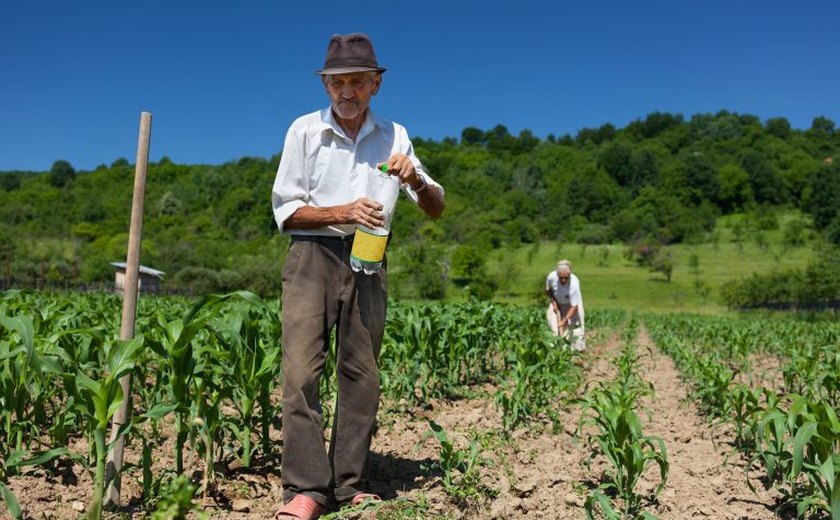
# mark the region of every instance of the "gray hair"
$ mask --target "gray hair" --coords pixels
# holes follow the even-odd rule
[[[556,264],[556,270],[559,272],[567,272],[571,273],[572,268],[572,264],[569,260],[563,259]]]

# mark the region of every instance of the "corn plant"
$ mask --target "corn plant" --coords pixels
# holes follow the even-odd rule
[[[605,456],[612,467],[611,481],[598,487],[600,493],[615,492],[624,502],[623,514],[629,516],[640,514],[641,497],[635,493],[635,488],[648,463],[652,462],[658,465],[660,470],[660,481],[653,494],[658,495],[666,483],[669,466],[665,444],[660,437],[643,435],[641,423],[633,408],[635,397],[624,395],[615,387],[604,386],[594,390],[584,406],[583,413],[592,412],[591,417],[584,422],[597,426],[599,432],[590,438],[590,442],[595,441],[601,454]],[[597,499],[590,502],[590,507],[597,503]]]
[[[157,314],[157,323],[162,333],[161,337],[148,339],[147,343],[150,348],[159,358],[160,367],[167,377],[166,386],[169,391],[176,417],[176,443],[175,447],[176,471],[179,474],[183,472],[183,453],[192,425],[190,414],[194,394],[193,387],[194,380],[202,376],[204,366],[200,359],[194,355],[195,350],[193,343],[194,338],[203,328],[207,318],[196,316],[209,300],[205,298],[200,300],[180,319],[170,321],[160,310]]]
[[[17,499],[13,493],[9,490],[4,482],[0,481],[0,497],[3,501],[10,516],[15,520],[19,520],[24,517],[21,508]]]
[[[585,514],[588,520],[595,520],[598,508],[606,520],[626,520],[630,519],[637,520],[658,520],[658,517],[646,511],[643,511],[632,516],[628,516],[619,510],[616,510],[609,498],[600,488],[596,488],[593,492],[587,499],[584,505]]]
[[[503,428],[509,431],[518,425],[541,414],[545,414],[551,419],[555,432],[562,427],[556,408],[560,403],[562,396],[577,387],[580,381],[580,373],[578,367],[574,365],[575,352],[558,346],[560,339],[544,339],[535,341],[527,339],[512,347],[508,357],[509,370],[503,373],[495,399],[496,406],[502,410]]]
[[[188,514],[198,509],[193,500],[197,488],[184,475],[177,475],[170,483],[168,488],[163,493],[157,502],[154,510],[151,515],[151,520],[185,520]],[[207,514],[198,511],[195,517],[201,520],[209,518]]]
[[[505,370],[498,374],[499,383],[495,398],[496,407],[502,410],[503,426],[505,430],[510,430],[528,420],[543,414],[551,420],[555,432],[562,427],[557,410],[563,396],[568,394],[579,386],[581,375],[574,361],[580,354],[568,348],[568,343],[550,334],[544,323],[544,310],[532,309],[520,317],[515,327],[518,333],[516,338],[507,343],[505,357]]]
[[[750,467],[758,460],[762,461],[766,469],[768,483],[775,483],[785,498],[785,503],[795,506],[798,517],[803,517],[813,510],[822,510],[831,514],[832,520],[840,520],[840,437],[840,422],[833,407],[825,402],[814,403],[801,396],[794,396],[788,411],[775,408],[767,412],[760,422],[756,435],[756,443],[760,450],[751,462]]]
[[[726,421],[732,424],[735,430],[735,446],[743,451],[752,451],[753,447],[754,434],[760,414],[767,409],[767,402],[777,399],[775,393],[763,388],[750,389],[746,384],[738,383],[730,391],[727,407],[730,412]]]
[[[223,298],[227,300],[235,299],[240,304],[230,306],[228,312],[209,322],[219,343],[219,354],[223,360],[224,375],[232,389],[232,399],[241,419],[240,424],[232,423],[228,424],[243,448],[242,459],[243,467],[249,467],[253,450],[251,440],[256,406],[261,410],[261,426],[262,452],[267,455],[270,451],[269,427],[274,413],[269,398],[279,371],[278,359],[280,354],[279,335],[279,320],[271,318],[264,302],[253,293],[239,292]],[[276,324],[267,329],[264,324]]]
[[[0,333],[5,329],[5,338],[0,334],[0,415],[2,419],[2,436],[7,451],[18,452],[25,450],[39,435],[40,427],[47,424],[47,406],[54,389],[51,378],[61,373],[61,364],[57,355],[41,353],[35,344],[35,333],[33,321],[29,316],[21,316],[11,317],[0,314]]]
[[[751,458],[747,470],[763,466],[767,485],[776,487],[782,494],[784,507],[793,507],[800,518],[818,511],[829,513],[833,520],[840,520],[840,485],[838,481],[840,430],[836,414],[840,362],[837,351],[839,329],[836,324],[809,324],[756,320],[742,324],[713,319],[677,318],[649,319],[651,335],[659,346],[672,356],[693,387],[693,395],[700,400],[701,408],[707,415],[735,425],[736,445]],[[768,389],[754,390],[742,384],[732,384],[738,368],[732,357],[746,358],[755,351],[771,353],[785,360],[781,369],[787,396]]]
[[[615,380],[609,383],[602,383],[590,392],[583,404],[578,431],[582,431],[584,424],[595,425],[597,432],[589,435],[586,443],[598,446],[598,450],[611,465],[610,480],[598,486],[585,502],[585,510],[588,518],[593,518],[597,506],[607,518],[656,518],[650,514],[642,511],[642,497],[636,493],[635,488],[649,462],[658,465],[660,472],[660,481],[653,494],[658,495],[666,484],[669,465],[665,443],[660,437],[643,434],[641,422],[635,410],[639,405],[641,397],[653,393],[653,387],[638,375],[638,357],[634,341],[639,323],[632,317],[622,336],[623,348],[614,361],[618,368],[618,374]],[[623,506],[620,513],[616,512],[607,494],[614,494],[621,499]]]
[[[139,338],[129,341],[114,341],[105,344],[106,367],[95,381],[83,373],[76,374],[82,400],[79,404],[88,419],[88,429],[95,442],[95,465],[94,494],[89,509],[88,517],[94,519],[101,518],[103,498],[106,484],[105,479],[105,463],[109,448],[106,443],[106,437],[110,421],[124,397],[119,380],[122,376],[131,373],[134,367],[134,357],[142,342]]]
[[[430,429],[423,438],[434,436],[440,445],[439,459],[435,465],[442,473],[442,484],[447,494],[457,500],[472,500],[477,499],[484,495],[480,480],[479,468],[486,462],[480,453],[480,442],[471,438],[468,449],[460,449],[456,448],[445,430],[439,425],[433,421],[429,420]]]

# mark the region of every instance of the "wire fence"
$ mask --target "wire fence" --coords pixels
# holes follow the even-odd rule
[[[118,288],[114,281],[98,281],[87,283],[68,281],[34,280],[30,279],[19,279],[13,278],[0,278],[0,292],[13,289],[53,292],[79,292],[88,293],[99,292],[122,293],[122,288]],[[172,295],[193,297],[197,294],[193,289],[180,287],[168,287],[164,285],[150,285],[142,284],[139,289],[139,293],[158,296]]]

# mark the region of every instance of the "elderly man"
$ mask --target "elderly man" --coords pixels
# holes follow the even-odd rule
[[[572,348],[579,350],[585,350],[584,329],[584,309],[579,280],[571,271],[571,262],[567,260],[562,260],[557,263],[555,270],[548,274],[545,290],[550,302],[547,312],[547,319],[550,327],[555,335],[567,336],[572,342]]]
[[[370,38],[359,34],[333,35],[328,45],[324,68],[319,73],[331,106],[298,118],[288,131],[272,194],[273,215],[281,231],[291,235],[291,244],[282,275],[282,334],[284,386],[282,477],[285,501],[275,518],[308,520],[320,517],[331,502],[358,504],[366,499],[379,499],[363,490],[369,450],[379,398],[379,377],[377,361],[384,332],[387,296],[386,267],[373,274],[352,271],[349,260],[356,225],[375,228],[384,224],[383,205],[365,195],[365,176],[375,169],[385,171],[399,179],[400,189],[429,216],[436,219],[444,210],[444,189],[424,171],[403,126],[374,116],[368,105],[380,89],[385,68],[379,67]],[[336,358],[337,396],[329,453],[325,448],[319,388],[332,328],[336,328]]]

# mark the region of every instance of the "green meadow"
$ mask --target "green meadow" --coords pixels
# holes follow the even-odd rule
[[[739,217],[721,219],[714,234],[716,240],[700,244],[678,244],[666,247],[671,256],[673,268],[670,282],[663,274],[639,265],[627,256],[631,246],[624,244],[601,245],[549,242],[525,245],[519,248],[497,251],[489,257],[488,268],[500,280],[496,300],[524,304],[547,301],[543,293],[545,278],[560,258],[571,260],[575,274],[579,277],[586,310],[602,308],[659,312],[686,312],[704,314],[722,314],[730,311],[720,302],[720,288],[731,281],[775,270],[803,267],[814,257],[815,240],[809,240],[800,246],[785,245],[782,234],[787,220],[800,217],[793,215],[782,218],[779,229],[749,234],[737,233]]]

